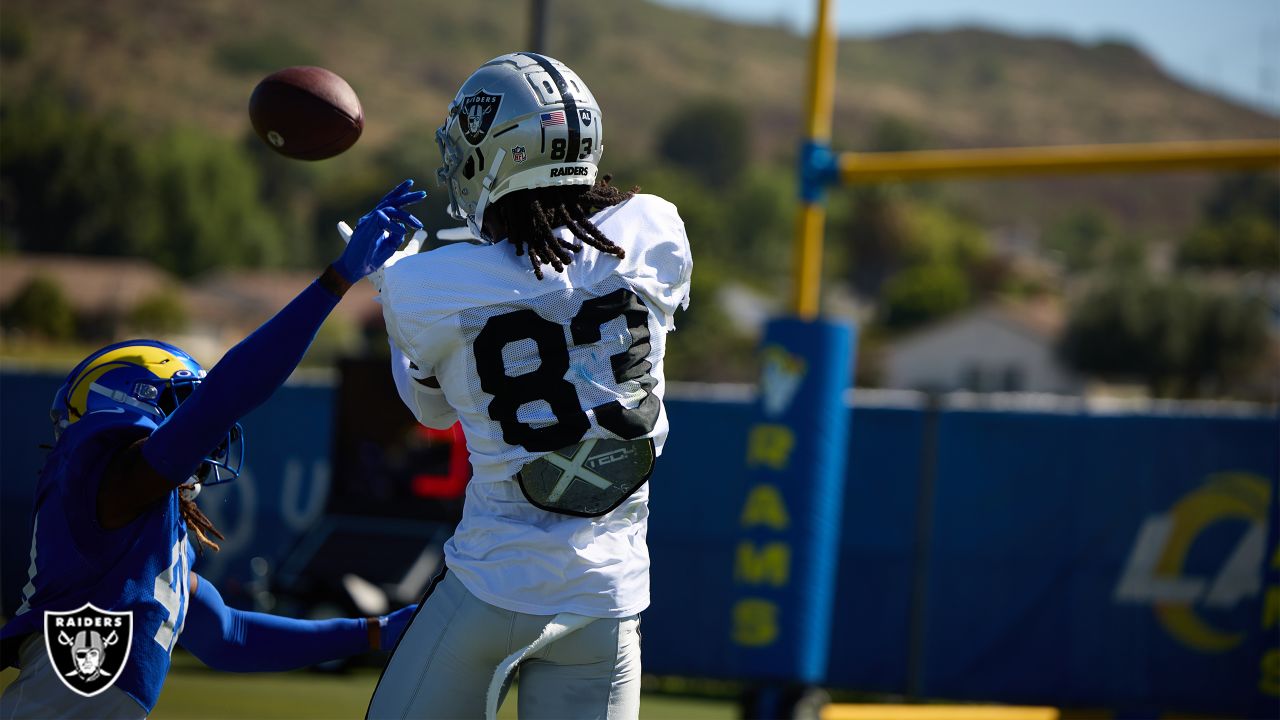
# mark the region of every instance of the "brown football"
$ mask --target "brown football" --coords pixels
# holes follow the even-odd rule
[[[256,134],[274,150],[287,157],[303,160],[322,160],[339,154],[350,148],[359,138],[365,124],[360,100],[345,79],[326,69],[312,66],[297,66],[283,69],[268,76],[258,83],[249,100],[249,115]]]

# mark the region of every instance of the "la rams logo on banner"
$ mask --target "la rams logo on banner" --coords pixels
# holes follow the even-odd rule
[[[1117,602],[1150,604],[1160,625],[1178,642],[1196,651],[1220,653],[1232,650],[1243,642],[1250,628],[1233,626],[1224,619],[1242,602],[1252,599],[1263,591],[1259,574],[1266,552],[1267,511],[1271,487],[1264,478],[1249,473],[1221,473],[1210,476],[1205,484],[1184,496],[1165,513],[1148,516],[1139,529],[1113,596]]]
[[[46,612],[44,618],[44,637],[49,658],[63,683],[73,692],[86,697],[92,697],[105,691],[115,683],[130,654],[131,647],[133,616],[132,611],[116,612],[102,610],[89,603],[76,610],[67,612]]]
[[[768,345],[762,349],[762,371],[761,388],[763,408],[766,416],[773,418],[785,413],[790,407],[806,374],[806,363],[803,357],[792,353],[780,345]]]

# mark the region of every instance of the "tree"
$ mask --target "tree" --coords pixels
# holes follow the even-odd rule
[[[180,294],[172,289],[165,289],[152,294],[140,301],[129,313],[129,325],[133,328],[148,334],[168,335],[184,331],[188,322],[188,316]]]
[[[278,267],[285,263],[283,231],[274,215],[258,201],[258,174],[237,144],[188,129],[175,129],[143,147],[144,182],[148,183],[147,207],[156,215],[155,234],[148,238],[153,245],[152,255],[165,267],[185,277],[190,277],[218,267]]]
[[[1272,175],[1260,173],[1230,176],[1221,182],[1206,202],[1200,224],[1179,247],[1178,262],[1185,267],[1218,268],[1244,271],[1255,270],[1271,273],[1280,272],[1280,185]]]
[[[670,163],[692,174],[709,187],[718,189],[734,185],[740,178],[747,165],[750,153],[749,129],[745,115],[739,106],[728,100],[707,98],[689,103],[668,119],[660,131],[658,145],[660,155]]]
[[[981,228],[960,213],[935,200],[910,196],[905,186],[879,184],[853,189],[844,196],[849,204],[847,212],[833,208],[833,237],[843,241],[850,257],[851,266],[846,272],[853,285],[865,296],[881,296],[886,282],[906,269],[922,265],[951,264],[965,273],[975,272],[990,253],[990,244]]]
[[[931,263],[910,268],[893,277],[885,286],[881,309],[884,323],[888,328],[899,330],[910,328],[941,318],[966,306],[970,298],[970,285],[967,276],[953,264]]]
[[[79,109],[71,92],[51,84],[29,95],[4,99],[4,131],[0,136],[0,191],[5,199],[5,233],[20,250],[145,257],[185,277],[217,267],[280,264],[285,260],[282,225],[258,198],[258,175],[243,150],[234,143],[200,131],[182,128],[160,133],[141,133],[119,117],[91,115]]]
[[[845,196],[849,207],[843,227],[833,228],[833,235],[842,239],[847,246],[852,266],[847,272],[854,287],[867,296],[878,296],[886,280],[902,268],[909,235],[909,215],[899,186],[878,184],[850,189]],[[833,207],[833,215],[839,214],[839,209]]]
[[[1179,248],[1178,263],[1185,267],[1219,268],[1242,271],[1259,270],[1266,272],[1280,272],[1280,225],[1261,214],[1242,212],[1221,222],[1200,224],[1187,238]]]
[[[1074,210],[1050,225],[1043,235],[1042,244],[1045,249],[1057,256],[1068,271],[1082,271],[1096,266],[1100,260],[1101,248],[1116,234],[1107,217],[1097,209],[1091,207]]]
[[[666,377],[672,380],[710,382],[748,382],[757,379],[759,370],[755,341],[737,329],[721,304],[719,295],[725,281],[714,267],[693,272],[689,310],[676,313],[679,341],[668,344],[664,364]]]
[[[3,312],[3,323],[5,327],[23,331],[52,340],[67,340],[72,338],[75,332],[75,315],[69,301],[56,281],[44,276],[35,275],[14,296]]]
[[[798,207],[794,179],[771,167],[745,175],[739,184],[729,192],[721,206],[728,239],[733,249],[728,263],[739,275],[762,289],[778,290],[779,286],[790,281],[793,255],[795,213]],[[685,203],[681,197],[680,207],[683,215]]]
[[[32,34],[30,23],[18,13],[11,12],[5,15],[4,23],[0,23],[0,58],[7,62],[14,62],[24,59],[29,53],[32,43]]]
[[[1257,296],[1220,290],[1185,280],[1155,280],[1133,272],[1104,278],[1072,306],[1061,346],[1062,357],[1075,369],[1104,377],[1141,379],[1154,397],[1196,397],[1209,391],[1226,392],[1235,377],[1254,368],[1265,356],[1268,339],[1266,305]]]

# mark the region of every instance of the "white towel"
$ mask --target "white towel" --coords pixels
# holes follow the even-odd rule
[[[521,661],[555,641],[564,637],[593,622],[595,618],[569,613],[560,613],[555,616],[544,628],[539,636],[530,644],[507,657],[497,668],[490,683],[486,697],[486,720],[496,720],[498,705],[502,688],[511,672]]]

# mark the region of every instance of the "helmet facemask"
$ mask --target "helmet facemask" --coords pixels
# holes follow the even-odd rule
[[[240,423],[235,423],[221,443],[204,459],[193,477],[199,485],[214,485],[235,480],[239,475],[243,466],[244,450],[243,429]]]

